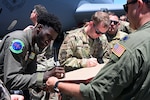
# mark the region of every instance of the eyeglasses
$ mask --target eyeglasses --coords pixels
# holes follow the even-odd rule
[[[132,0],[134,1],[128,2],[127,3],[123,5],[125,13],[126,12],[128,12],[128,6],[129,4],[133,4],[137,2],[137,0]]]
[[[120,22],[112,20],[111,20],[110,24],[113,23],[115,24],[113,25],[116,25]]]
[[[100,34],[104,34],[106,33],[102,33],[99,29],[98,31],[98,27],[97,29],[95,24],[94,23],[93,27],[94,25],[95,33],[99,35]]]

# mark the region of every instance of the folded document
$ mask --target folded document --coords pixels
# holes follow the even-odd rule
[[[98,72],[102,69],[105,64],[98,64],[97,66],[93,67],[83,68],[72,71],[65,73],[65,77],[62,79],[58,79],[61,81],[69,82],[80,83],[87,83],[94,77],[95,77]]]

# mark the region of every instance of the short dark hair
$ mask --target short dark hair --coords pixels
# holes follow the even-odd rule
[[[48,27],[52,27],[58,34],[60,34],[62,29],[61,30],[62,26],[61,23],[58,18],[58,16],[57,18],[54,14],[46,13],[42,13],[41,15],[37,17],[37,22],[38,24],[47,25]]]
[[[38,15],[38,16],[42,14],[43,13],[48,13],[47,9],[45,8],[46,7],[40,4],[36,5],[35,4],[34,8],[36,11]]]

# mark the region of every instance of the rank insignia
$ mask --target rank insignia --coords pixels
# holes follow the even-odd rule
[[[34,59],[35,57],[35,53],[33,52],[32,51],[29,57],[30,59]]]
[[[122,40],[126,41],[126,39],[127,41],[129,37],[127,36],[125,36]]]
[[[121,57],[121,55],[125,52],[126,48],[122,45],[118,43],[116,44],[115,44],[112,50],[113,53],[119,57]]]
[[[24,43],[20,40],[17,39],[13,40],[11,45],[10,48],[10,49],[12,52],[17,54],[22,53],[22,50],[24,46]]]

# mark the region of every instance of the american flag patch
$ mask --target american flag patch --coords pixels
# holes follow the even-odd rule
[[[124,46],[118,43],[116,44],[115,44],[112,50],[113,53],[119,57],[121,57],[121,56],[124,52],[126,49]]]

